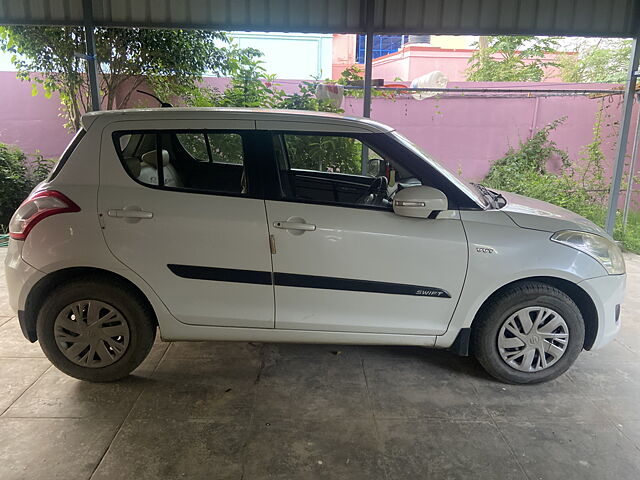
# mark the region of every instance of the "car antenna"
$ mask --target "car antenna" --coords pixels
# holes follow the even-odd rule
[[[156,100],[160,103],[162,108],[166,108],[173,107],[173,105],[167,102],[162,101],[162,100],[153,94],[150,93],[142,90],[137,89],[136,91],[142,94],[148,95]]]

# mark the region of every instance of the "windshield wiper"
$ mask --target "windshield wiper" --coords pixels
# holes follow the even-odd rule
[[[507,203],[507,201],[505,197],[501,194],[497,192],[494,192],[490,191],[494,196],[495,194],[496,203],[498,204],[498,208],[500,208],[504,207]]]
[[[501,208],[505,206],[507,202],[505,198],[502,194],[492,191],[483,185],[476,183],[471,183],[479,192],[489,200],[490,205],[494,208]]]
[[[484,186],[480,184],[476,183],[471,183],[478,191],[482,196],[486,198],[489,204],[492,208],[498,208],[498,206],[493,195],[491,195],[490,191]]]

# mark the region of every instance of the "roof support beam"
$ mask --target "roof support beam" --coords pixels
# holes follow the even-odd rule
[[[367,32],[366,36],[365,55],[364,82],[364,91],[363,114],[364,117],[370,117],[372,92],[372,80],[373,42],[374,36],[373,32]]]
[[[363,116],[369,118],[371,114],[372,86],[372,72],[374,31],[373,28],[375,0],[364,0],[365,6],[365,25],[366,29],[364,81]],[[363,145],[361,164],[361,172],[365,176],[368,168],[368,148]]]
[[[85,34],[86,51],[87,69],[87,73],[89,81],[91,98],[91,110],[96,111],[100,110],[100,98],[98,78],[94,29],[93,9],[92,0],[83,0],[83,22]]]
[[[606,231],[613,235],[615,227],[618,202],[625,161],[629,131],[635,94],[636,80],[637,79],[640,56],[640,41],[637,36],[633,41],[631,60],[626,85],[623,110],[617,144],[616,156],[610,193],[606,225]]]
[[[636,131],[634,137],[629,172],[627,180],[627,189],[625,193],[625,199],[623,213],[623,229],[625,231],[628,220],[628,216],[631,205],[631,201],[633,192],[633,187],[635,183],[635,179],[634,172],[636,171],[636,167],[638,156],[638,151],[640,147],[640,113],[636,121]],[[639,93],[637,99],[640,100],[640,95]]]
[[[363,117],[370,117],[371,103],[372,73],[373,51],[374,27],[374,16],[375,0],[364,0],[365,8],[365,26],[366,30],[365,57],[364,87]]]

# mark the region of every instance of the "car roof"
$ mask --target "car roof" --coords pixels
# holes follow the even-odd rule
[[[87,131],[99,118],[106,124],[118,121],[129,120],[169,120],[207,119],[216,120],[229,118],[258,121],[283,122],[306,122],[330,126],[357,128],[372,133],[384,133],[394,131],[391,127],[367,118],[324,112],[297,110],[242,108],[200,107],[170,107],[165,108],[149,108],[114,110],[99,111],[86,113],[82,118],[82,124]]]

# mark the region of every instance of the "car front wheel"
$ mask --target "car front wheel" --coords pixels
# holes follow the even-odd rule
[[[472,347],[478,360],[491,375],[507,383],[527,384],[544,382],[557,377],[566,371],[572,365],[583,348],[585,332],[584,323],[580,310],[569,296],[555,287],[539,282],[523,282],[510,288],[498,298],[492,300],[483,310],[472,331]]]
[[[130,293],[124,284],[97,278],[86,278],[72,281],[52,290],[40,309],[37,319],[37,335],[42,349],[47,357],[59,370],[78,379],[96,382],[114,381],[125,377],[139,365],[148,354],[154,342],[156,329],[153,315],[149,306],[136,295]]]

